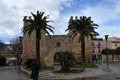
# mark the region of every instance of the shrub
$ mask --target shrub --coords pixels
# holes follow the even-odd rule
[[[24,64],[25,68],[31,68],[31,64],[33,60],[33,58],[30,58],[29,60],[28,58]]]
[[[60,63],[62,67],[62,71],[69,71],[71,66],[73,66],[76,62],[74,55],[73,56],[72,52],[67,51],[63,51],[61,52],[57,52],[59,58],[58,59],[58,60]]]

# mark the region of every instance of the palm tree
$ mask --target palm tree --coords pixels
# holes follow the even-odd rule
[[[27,21],[31,24],[25,25],[22,29],[22,31],[25,35],[27,33],[29,36],[30,37],[32,32],[35,31],[36,35],[36,58],[39,64],[40,65],[41,65],[40,62],[40,42],[43,31],[50,37],[49,31],[53,33],[55,33],[53,31],[54,27],[51,26],[47,23],[52,22],[48,20],[47,22],[47,18],[49,17],[45,16],[44,17],[44,12],[41,12],[37,11],[37,14],[33,14],[31,11],[31,13],[33,17],[34,18]]]
[[[71,31],[71,35],[70,35],[72,39],[72,41],[75,37],[75,36],[79,35],[79,39],[78,42],[80,43],[81,41],[81,53],[82,65],[86,64],[85,63],[85,37],[89,38],[87,37],[94,35],[98,35],[98,34],[95,30],[95,28],[96,30],[98,25],[94,23],[93,22],[91,19],[91,17],[82,16],[82,17],[79,18],[81,19],[71,20],[68,26],[68,29],[65,30],[68,31],[68,30]]]

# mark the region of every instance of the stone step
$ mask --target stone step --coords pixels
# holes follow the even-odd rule
[[[60,66],[62,65],[57,64],[53,66],[52,70],[53,72],[58,71],[60,71],[62,67]]]

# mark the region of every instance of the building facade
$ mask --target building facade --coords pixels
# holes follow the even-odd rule
[[[40,55],[41,63],[47,65],[47,66],[51,66],[54,65],[54,58],[56,53],[60,51],[69,51],[73,52],[73,54],[75,57],[78,63],[81,63],[81,48],[80,44],[81,45],[78,41],[78,37],[79,38],[77,35],[74,39],[75,40],[71,40],[69,36],[70,34],[70,30],[67,35],[51,35],[51,37],[50,39],[47,35],[46,36],[44,32],[42,32],[42,35],[40,47]],[[31,36],[30,38],[28,35],[29,34],[24,34],[23,39],[23,51],[22,58],[23,64],[27,59],[31,58],[35,58],[36,52],[35,43],[36,45],[35,41],[36,37],[35,39],[35,31],[34,31]],[[91,37],[87,38],[85,40],[85,56],[86,62],[89,61],[93,60],[92,59],[92,53],[93,55],[92,50],[93,50],[91,46],[92,46],[92,41]],[[24,21],[24,25],[27,25],[28,23],[29,18],[28,20],[26,16],[23,21]]]
[[[109,49],[115,49],[119,47],[120,47],[120,38],[114,37],[109,37],[107,41],[107,46],[106,43],[105,39],[104,41],[103,39],[103,49],[106,49],[106,47]],[[109,55],[109,60],[113,60],[113,56],[114,58],[114,60],[119,60],[120,56],[118,55],[116,55],[112,56],[114,55]],[[113,52],[113,54],[114,54],[114,53]]]
[[[101,53],[103,49],[103,39],[101,38],[93,37],[92,40],[92,47],[91,45],[92,49],[92,56],[94,57],[95,56],[98,61],[102,61],[103,59],[103,55]]]

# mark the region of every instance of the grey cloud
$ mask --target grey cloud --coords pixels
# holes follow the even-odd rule
[[[64,9],[63,5],[70,5],[68,6],[66,7],[70,7],[70,6],[71,3],[69,2],[73,0],[47,0],[49,1],[43,0],[28,0],[30,1],[26,0],[0,0],[0,20],[1,18],[0,25],[0,37],[6,37],[6,39],[9,39],[15,36],[19,36],[20,32],[21,34],[21,29],[23,26],[23,20],[22,22],[23,16],[27,16],[25,15],[29,16],[31,15],[31,11],[32,12],[36,13],[37,10],[41,11],[45,11],[46,13],[46,15],[50,15],[50,20],[57,21],[59,21],[60,17],[60,12],[63,8]],[[52,23],[56,25],[54,26],[58,26],[59,28],[59,24],[59,23],[56,22]],[[64,24],[61,24],[60,26],[64,26]]]

